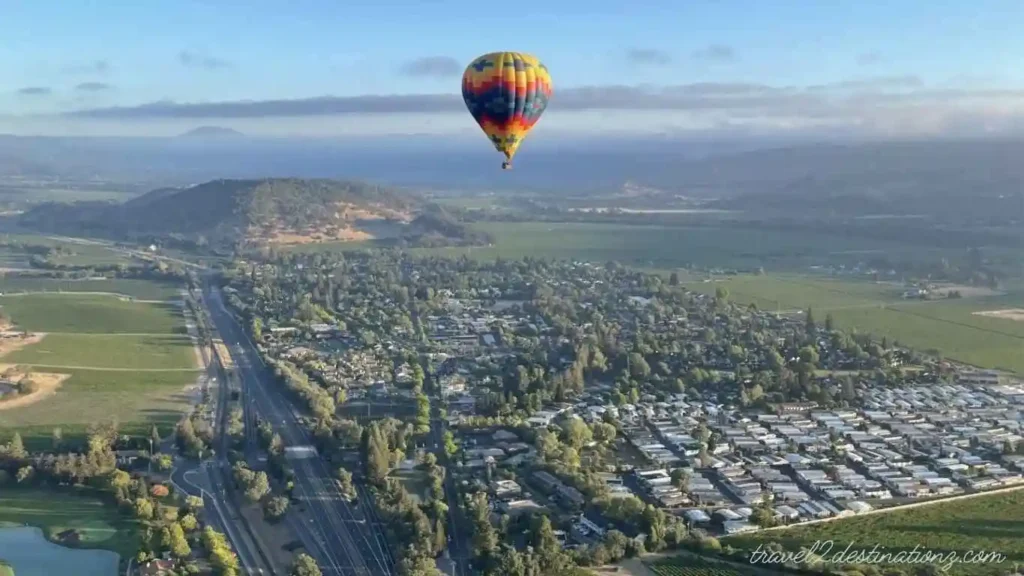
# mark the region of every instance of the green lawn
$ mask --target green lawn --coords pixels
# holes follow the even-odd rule
[[[883,552],[898,552],[916,547],[938,554],[953,552],[961,555],[968,551],[997,552],[1007,557],[1003,563],[973,564],[956,564],[948,573],[960,576],[985,576],[1007,574],[1014,563],[1024,562],[1024,520],[1020,517],[1024,506],[1024,492],[1017,491],[945,503],[940,503],[903,511],[871,515],[764,533],[723,538],[721,543],[751,549],[762,543],[778,542],[788,549],[796,551],[802,546],[810,547],[814,542],[832,540],[834,553],[854,543],[853,550],[869,550],[876,544],[884,548]]]
[[[7,293],[42,292],[89,292],[121,294],[142,300],[180,300],[180,291],[184,286],[168,283],[138,279],[69,280],[36,276],[8,275],[0,277],[0,292]]]
[[[74,529],[81,535],[81,548],[97,548],[115,551],[123,557],[131,557],[138,549],[139,536],[136,522],[125,516],[120,515],[115,507],[105,503],[83,490],[78,493],[70,493],[63,491],[26,490],[5,488],[0,494],[0,523],[37,526],[51,539],[65,530]]]
[[[179,306],[173,304],[130,301],[115,296],[103,295],[57,294],[26,294],[0,297],[0,306],[21,329],[32,332],[53,332],[110,334],[115,333],[180,334],[185,332],[183,319]]]
[[[37,403],[20,408],[0,411],[0,437],[6,438],[15,430],[21,433],[26,443],[33,449],[50,447],[53,428],[60,427],[66,440],[82,438],[89,423],[116,420],[122,434],[146,434],[153,424],[157,424],[165,435],[170,433],[174,424],[189,407],[193,399],[186,394],[185,388],[196,381],[199,372],[173,371],[168,372],[76,370],[59,370],[71,375],[61,386],[56,394]]]
[[[197,368],[193,344],[188,336],[164,335],[141,336],[127,335],[72,334],[56,333],[47,335],[39,342],[3,356],[1,360],[6,363],[77,368],[154,370],[193,370]]]

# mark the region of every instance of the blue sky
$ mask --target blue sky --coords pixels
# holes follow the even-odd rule
[[[362,113],[367,100],[345,101],[347,97],[374,95],[458,94],[461,68],[479,53],[510,48],[537,54],[553,72],[556,93],[545,122],[555,130],[710,130],[748,126],[766,130],[790,130],[814,125],[934,132],[984,123],[988,130],[1015,125],[1024,100],[1018,89],[1024,87],[1024,39],[1015,23],[1024,22],[1024,2],[1009,0],[811,2],[806,0],[715,1],[643,0],[636,2],[586,0],[504,3],[415,0],[344,1],[330,0],[176,0],[0,1],[5,31],[0,37],[0,119],[0,131],[76,133],[171,133],[185,126],[216,123],[254,132],[280,134],[463,131],[467,119],[439,100],[373,101],[373,114]],[[197,110],[180,104],[278,100],[275,106]],[[332,104],[306,102],[293,109],[287,101],[330,96]],[[101,111],[113,107],[128,108],[163,101],[151,109]]]

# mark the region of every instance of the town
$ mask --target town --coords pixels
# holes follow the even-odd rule
[[[404,423],[412,441],[383,438],[386,451],[403,450],[373,474],[429,509],[447,499],[450,514],[433,516],[433,537],[446,530],[450,544],[426,549],[454,572],[500,574],[500,557],[548,548],[536,561],[549,568],[561,562],[595,566],[629,555],[696,543],[706,550],[721,536],[856,514],[1019,484],[1024,464],[1018,407],[1024,402],[1024,384],[999,372],[974,369],[865,335],[838,331],[829,316],[819,323],[810,310],[782,314],[734,304],[720,287],[713,296],[683,289],[676,278],[640,273],[614,264],[533,261],[482,263],[387,254],[332,256],[290,254],[268,264],[240,262],[227,274],[226,297],[268,362],[299,373],[336,401],[309,426],[329,431],[318,435],[318,450],[336,456],[360,478],[368,477],[367,429],[379,430],[379,419]]]

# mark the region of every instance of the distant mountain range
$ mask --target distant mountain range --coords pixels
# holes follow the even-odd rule
[[[179,135],[179,138],[244,138],[245,134],[230,128],[214,126],[201,126]]]
[[[966,141],[793,145],[778,140],[686,141],[667,137],[593,140],[539,140],[523,147],[511,171],[500,171],[500,157],[480,139],[448,139],[423,136],[337,140],[256,139],[217,127],[200,127],[179,138],[119,139],[83,139],[0,137],[0,177],[83,179],[179,186],[220,178],[248,179],[293,177],[358,179],[383,185],[442,190],[530,191],[555,195],[616,195],[627,185],[672,196],[718,198],[751,195],[909,195],[914,196],[995,194],[1018,191],[1024,177],[1024,141]]]

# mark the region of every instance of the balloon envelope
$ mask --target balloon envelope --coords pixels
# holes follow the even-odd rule
[[[496,52],[477,57],[467,68],[463,76],[462,92],[465,103],[471,114],[498,151],[506,156],[506,168],[526,135],[537,123],[547,106],[553,92],[551,77],[546,67],[534,56],[516,52]]]

